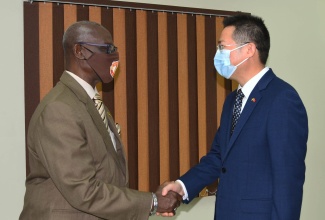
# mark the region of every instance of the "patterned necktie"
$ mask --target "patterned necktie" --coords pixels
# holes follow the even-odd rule
[[[94,103],[95,103],[95,107],[96,107],[103,121],[106,128],[110,135],[113,145],[116,151],[116,142],[114,133],[111,130],[108,124],[108,120],[106,114],[106,113],[103,102],[101,99],[100,95],[97,93],[96,93],[93,99]]]
[[[244,94],[242,92],[240,88],[239,90],[237,90],[236,98],[234,108],[232,120],[231,134],[231,136],[233,132],[239,118],[241,113],[242,99],[244,98]]]
[[[100,95],[97,93],[96,93],[93,99],[93,100],[98,111],[105,125],[106,129],[108,129],[108,120],[106,116],[106,113],[103,102],[101,99]]]

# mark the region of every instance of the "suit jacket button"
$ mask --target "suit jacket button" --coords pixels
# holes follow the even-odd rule
[[[221,169],[222,173],[226,173],[226,168],[224,167],[222,167],[222,171]]]

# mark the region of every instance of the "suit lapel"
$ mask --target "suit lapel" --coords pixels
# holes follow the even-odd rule
[[[125,165],[121,165],[126,163],[124,157],[122,162],[120,158],[115,150],[109,134],[93,102],[90,98],[86,92],[79,83],[74,80],[68,73],[64,72],[60,79],[60,81],[64,84],[75,94],[78,99],[86,105],[87,110],[104,141],[106,148],[109,153],[120,167],[124,174],[126,173],[125,170]],[[114,129],[111,128],[117,138],[115,139],[119,139],[119,138],[115,133],[116,128]],[[109,124],[112,119],[109,116]]]
[[[115,123],[108,109],[105,107],[107,113],[108,119],[108,124],[111,130],[114,134],[116,143],[116,153],[119,158],[119,161],[123,169],[123,173],[126,174],[126,162],[125,155],[123,149],[123,145],[117,130],[116,127]],[[114,150],[115,152],[115,149]]]
[[[260,93],[254,89],[247,101],[243,110],[239,118],[235,129],[231,137],[230,137],[226,152],[225,157],[227,156],[230,150],[241,131],[243,127],[252,113],[254,109],[258,103],[261,98],[262,98]],[[255,102],[251,100],[252,98],[250,97],[254,97],[255,98]]]
[[[239,135],[241,132],[244,126],[251,115],[254,109],[258,104],[259,102],[263,97],[261,91],[265,89],[268,84],[275,76],[271,69],[269,71],[265,73],[265,74],[256,85],[248,98],[244,108],[239,118],[235,129],[232,135],[229,140],[228,145],[227,143],[226,153],[223,158],[223,160],[225,160],[230,151]],[[232,114],[230,114],[230,123],[228,123],[228,137],[230,136],[230,130],[231,126]],[[233,99],[232,106],[233,104],[234,106],[234,101]],[[232,107],[231,109],[233,110],[233,106]]]

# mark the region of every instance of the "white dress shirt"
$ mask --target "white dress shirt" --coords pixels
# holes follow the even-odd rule
[[[244,95],[244,97],[242,101],[241,111],[241,113],[246,103],[248,98],[258,82],[264,75],[269,69],[269,67],[266,67],[263,69],[257,74],[253,77],[242,87],[239,84],[237,90],[240,89],[241,89]]]

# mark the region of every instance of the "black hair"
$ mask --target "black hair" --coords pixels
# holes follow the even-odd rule
[[[224,27],[234,26],[235,28],[232,37],[236,43],[242,43],[251,42],[255,44],[257,49],[259,52],[259,57],[261,62],[265,65],[268,58],[270,47],[270,38],[268,30],[265,25],[263,19],[259,17],[251,15],[246,15],[242,14],[234,16],[225,18],[223,22]]]

